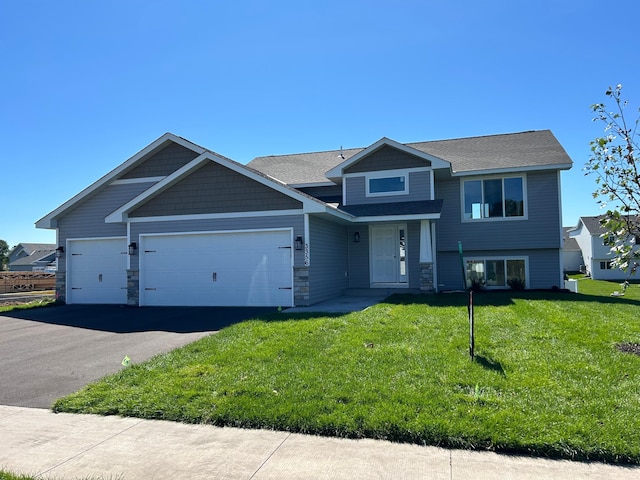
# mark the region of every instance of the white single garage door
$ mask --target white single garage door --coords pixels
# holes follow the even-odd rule
[[[293,306],[293,280],[292,235],[290,230],[265,231],[147,235],[141,237],[140,258],[140,305],[184,306]]]
[[[106,239],[93,239],[71,240],[67,241],[67,303],[76,304],[127,304],[127,247],[126,238],[108,238]]]

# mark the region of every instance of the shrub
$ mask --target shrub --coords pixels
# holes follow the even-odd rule
[[[525,281],[519,278],[515,277],[514,277],[507,280],[507,283],[510,288],[515,291],[521,291],[525,290]]]

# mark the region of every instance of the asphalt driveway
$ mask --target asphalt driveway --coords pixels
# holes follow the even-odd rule
[[[269,308],[177,307],[130,307],[106,305],[70,305],[11,312],[0,315],[0,405],[49,408],[56,399],[71,393],[89,383],[123,368],[121,362],[126,355],[135,363],[148,359],[157,354],[169,351],[215,332],[224,327],[274,310]]]

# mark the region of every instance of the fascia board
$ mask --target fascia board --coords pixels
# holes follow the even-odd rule
[[[307,183],[292,184],[288,184],[290,187],[298,189],[299,188],[320,187],[327,187],[336,186],[337,184],[333,182],[329,181],[325,182]]]
[[[440,213],[434,213],[432,214],[422,214],[400,215],[376,216],[363,216],[354,218],[354,223],[371,223],[378,222],[399,221],[422,220],[435,220],[440,219],[441,215]]]
[[[168,142],[174,142],[197,153],[202,154],[205,149],[171,133],[164,134],[114,169],[51,212],[37,221],[34,225],[38,228],[56,228],[57,225],[56,218],[70,208],[94,192],[105,184],[109,183],[120,175],[124,171],[148,155]]]
[[[568,170],[572,168],[572,164],[554,164],[550,165],[531,166],[519,167],[512,167],[492,169],[461,171],[456,171],[451,173],[451,177],[458,177],[475,176],[486,175],[507,174],[538,171],[553,170]]]

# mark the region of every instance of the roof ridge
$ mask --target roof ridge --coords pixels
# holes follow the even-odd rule
[[[465,140],[477,139],[482,138],[497,137],[517,135],[531,133],[547,132],[551,129],[543,129],[539,130],[528,130],[516,132],[499,133],[493,134],[479,135],[464,137],[444,138],[446,139],[429,140],[413,142],[403,143],[405,145],[420,144],[427,143],[448,141]]]
[[[293,156],[307,155],[314,154],[331,153],[335,152],[338,153],[342,151],[351,150],[363,150],[367,147],[353,147],[351,148],[347,148],[331,150],[312,151],[283,154],[276,154],[259,156],[254,158],[254,160],[258,158],[269,158]]]
[[[482,138],[496,137],[518,135],[530,133],[546,132],[551,131],[548,129],[543,129],[539,130],[529,130],[514,132],[501,133],[463,137],[457,137],[429,140],[406,142],[397,142],[406,146],[411,146],[419,144],[431,143],[448,141],[467,140]],[[340,149],[301,152],[281,154],[262,155],[260,156],[254,157],[254,160],[260,158],[278,158],[292,156],[297,156],[315,154],[331,153],[349,150],[363,150],[369,147],[352,147]],[[392,140],[390,137],[381,137],[384,139]]]

